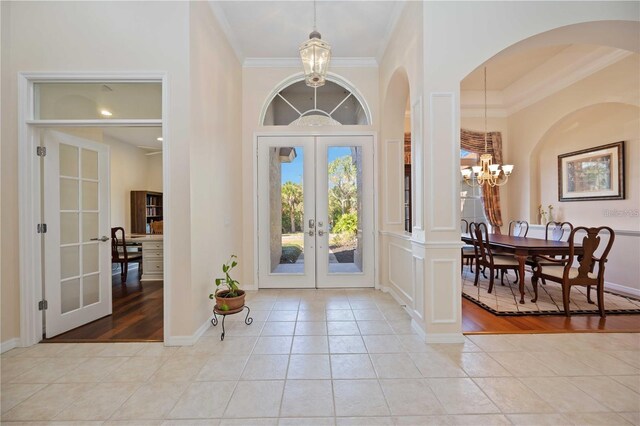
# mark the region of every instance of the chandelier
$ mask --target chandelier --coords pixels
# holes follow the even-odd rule
[[[304,70],[306,85],[312,87],[319,87],[324,85],[330,59],[331,55],[331,46],[326,42],[321,39],[321,35],[316,29],[316,4],[314,0],[314,19],[313,30],[309,36],[309,40],[305,42],[300,46],[299,50]]]
[[[469,168],[460,169],[462,176],[466,184],[473,187],[482,186],[486,184],[492,187],[506,184],[509,176],[512,172],[514,167],[513,165],[502,165],[493,163],[492,155],[488,153],[487,128],[487,92],[486,65],[484,69],[484,153],[480,157],[480,164]]]

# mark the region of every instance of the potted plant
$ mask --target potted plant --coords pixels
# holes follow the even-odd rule
[[[215,293],[209,295],[209,299],[216,299],[216,309],[224,312],[240,310],[244,307],[245,299],[245,292],[238,287],[239,283],[238,281],[231,278],[230,274],[231,270],[237,266],[237,255],[231,255],[230,259],[222,266],[222,271],[225,276],[220,278],[215,279],[216,290]]]

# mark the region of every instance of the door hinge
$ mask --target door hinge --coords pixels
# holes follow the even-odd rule
[[[38,308],[40,311],[47,310],[48,308],[48,302],[45,300],[43,300],[38,302]]]
[[[37,233],[46,233],[47,231],[47,224],[43,223],[41,224],[37,224]]]
[[[41,146],[37,146],[36,149],[37,156],[43,157],[46,156],[46,147]]]

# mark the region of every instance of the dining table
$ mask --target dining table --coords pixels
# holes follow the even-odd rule
[[[568,256],[570,244],[565,241],[558,241],[527,237],[522,237],[500,234],[488,234],[489,246],[492,251],[506,252],[512,254],[518,262],[520,303],[524,305],[524,294],[525,286],[524,282],[525,272],[525,265],[528,258],[538,255],[551,256]],[[468,244],[473,244],[473,241],[469,233],[463,233],[461,239]],[[582,255],[582,247],[579,245],[574,245],[574,255]]]

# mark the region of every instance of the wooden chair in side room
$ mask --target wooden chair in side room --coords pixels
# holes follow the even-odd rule
[[[139,273],[142,274],[142,253],[138,252],[130,252],[127,250],[127,246],[125,238],[125,230],[121,227],[116,227],[111,229],[111,243],[112,263],[116,263],[120,264],[121,272],[121,279],[122,283],[126,282],[128,270],[128,264],[131,262],[137,262],[139,265]]]
[[[473,264],[475,257],[475,247],[471,244],[465,244],[461,249],[461,271],[462,273],[465,261],[470,268],[470,272],[473,272]],[[470,225],[468,221],[464,219],[461,219],[461,231],[464,233],[469,233]]]
[[[545,240],[550,241],[560,241],[567,240],[574,228],[570,222],[559,222],[551,221],[546,224],[545,229]],[[531,257],[527,259],[527,265],[531,266],[532,270],[540,265],[552,266],[556,265],[548,262],[544,262],[540,263],[533,261],[535,260]],[[542,284],[547,285],[544,277],[542,280]],[[553,257],[557,259],[559,257],[555,256]]]
[[[150,223],[151,233],[154,234],[163,234],[163,221],[154,221]]]
[[[485,223],[479,223],[474,225],[474,244],[477,250],[476,267],[475,279],[474,284],[477,285],[481,267],[489,268],[489,286],[488,293],[491,293],[493,289],[495,271],[513,270],[517,270],[519,263],[513,256],[500,256],[494,255],[489,245],[489,236],[488,229]]]
[[[534,288],[534,303],[537,299],[537,283],[538,279],[545,279],[562,284],[563,302],[566,317],[570,317],[570,292],[572,285],[587,286],[587,299],[589,303],[593,303],[590,297],[591,286],[596,286],[598,307],[601,317],[605,318],[604,297],[604,277],[606,260],[615,239],[615,232],[609,227],[604,226],[600,227],[577,227],[572,230],[569,239],[569,254],[567,258],[559,259],[540,255],[535,257],[539,266],[534,269],[532,280]],[[575,252],[576,242],[581,238],[582,253],[576,258]],[[597,250],[605,238],[607,239],[601,251]],[[541,263],[548,263],[554,266],[547,266]],[[601,253],[598,257],[597,252]]]

